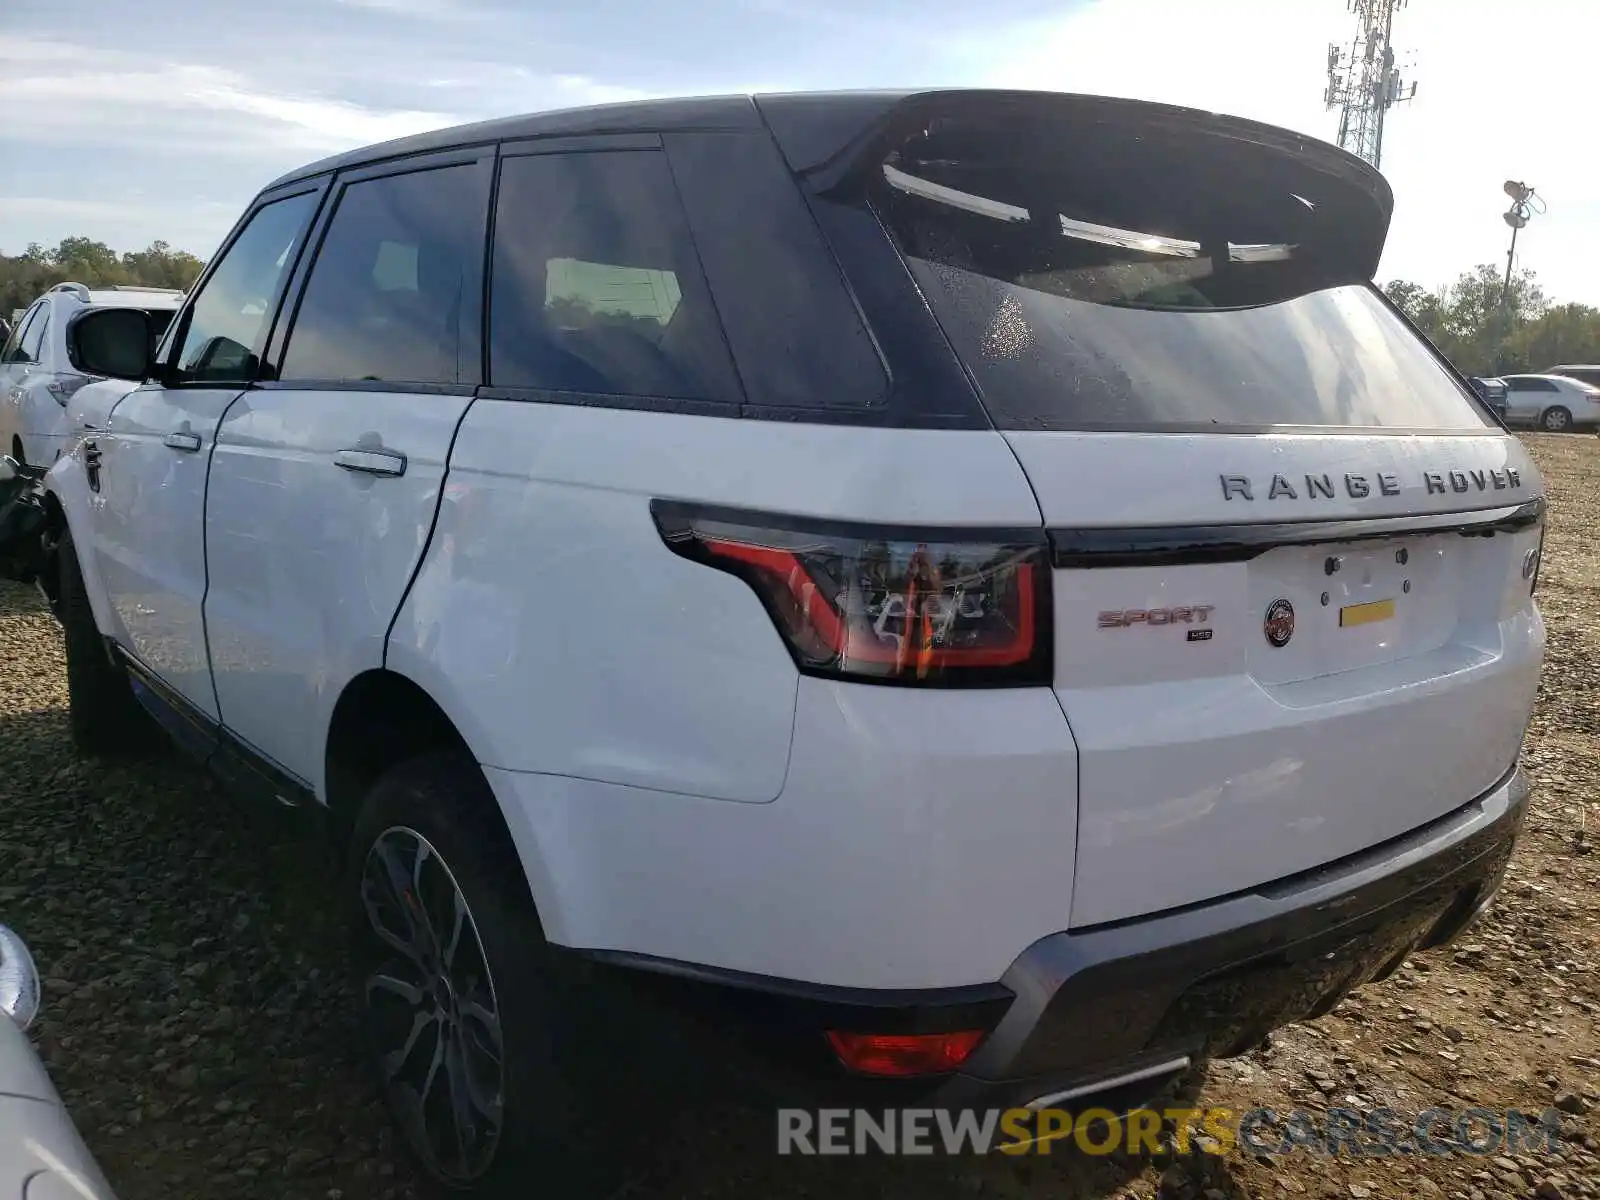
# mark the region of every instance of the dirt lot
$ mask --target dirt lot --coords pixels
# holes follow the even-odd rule
[[[353,998],[341,971],[341,939],[325,874],[273,815],[248,810],[172,757],[114,769],[78,761],[67,746],[60,633],[29,590],[4,586],[0,598],[0,914],[31,942],[47,980],[37,1042],[86,1137],[123,1200],[165,1197],[335,1200],[420,1195],[410,1169],[391,1143],[377,1098],[353,1055]],[[776,1160],[770,1119],[722,1112],[707,1119],[658,1112],[622,1116],[661,1125],[625,1194],[637,1197],[972,1197],[1406,1197],[1600,1197],[1600,1004],[1597,857],[1591,853],[1600,792],[1600,438],[1530,436],[1548,480],[1554,507],[1539,595],[1549,626],[1549,660],[1525,759],[1537,783],[1533,818],[1501,902],[1458,947],[1422,958],[1317,1022],[1280,1031],[1266,1050],[1213,1067],[1198,1101],[1235,1108],[1483,1108],[1564,1109],[1564,1155],[1333,1158],[1301,1152],[1265,1157],[1170,1152],[1154,1159],[1086,1158],[1066,1148],[1046,1158],[949,1161]]]

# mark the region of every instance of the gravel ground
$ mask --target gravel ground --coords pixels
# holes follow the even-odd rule
[[[170,755],[128,766],[89,766],[67,744],[61,637],[30,589],[0,586],[0,914],[30,941],[47,981],[36,1043],[121,1200],[176,1196],[334,1200],[423,1194],[391,1137],[377,1096],[354,1055],[354,998],[342,972],[342,939],[326,869],[278,815],[248,808]],[[1044,1159],[970,1161],[776,1160],[770,1118],[738,1113],[650,1114],[660,1127],[625,1194],[637,1197],[972,1197],[1307,1197],[1600,1198],[1600,1120],[1600,934],[1596,927],[1597,867],[1588,826],[1600,813],[1600,438],[1532,435],[1527,439],[1546,474],[1554,507],[1539,595],[1549,626],[1549,658],[1524,759],[1537,782],[1533,816],[1501,901],[1460,946],[1424,957],[1315,1022],[1281,1030],[1263,1052],[1213,1066],[1198,1101],[1235,1108],[1464,1107],[1566,1109],[1563,1156],[1350,1159],[1296,1153],[1270,1158],[1168,1153],[1151,1160],[1085,1158],[1065,1148]]]

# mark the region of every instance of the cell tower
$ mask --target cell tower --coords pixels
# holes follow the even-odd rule
[[[1327,109],[1341,109],[1338,145],[1376,166],[1380,167],[1385,115],[1393,105],[1412,99],[1416,93],[1416,82],[1405,83],[1390,41],[1395,14],[1408,0],[1348,0],[1349,8],[1357,17],[1358,29],[1355,38],[1347,44],[1331,43],[1328,54],[1328,83],[1324,98]]]

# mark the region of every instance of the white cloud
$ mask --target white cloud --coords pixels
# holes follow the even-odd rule
[[[1399,12],[1394,37],[1397,48],[1413,50],[1417,98],[1390,111],[1382,166],[1396,193],[1396,210],[1382,273],[1441,285],[1479,262],[1503,261],[1509,232],[1499,218],[1507,203],[1499,187],[1509,175],[1537,186],[1550,205],[1518,242],[1519,265],[1535,269],[1549,291],[1560,297],[1600,303],[1600,162],[1585,151],[1593,103],[1593,47],[1600,38],[1600,5],[1562,0],[1522,0],[1510,11],[1498,0],[1414,0]],[[990,85],[1091,92],[1179,103],[1255,118],[1333,141],[1338,118],[1321,104],[1327,45],[1354,32],[1354,17],[1332,0],[1101,0],[1084,10],[1052,21],[1005,27],[973,47],[969,71]]]
[[[134,56],[95,51],[55,42],[13,41],[0,45],[0,111],[29,112],[29,120],[15,122],[10,136],[55,147],[117,143],[169,148],[186,128],[217,128],[210,115],[258,117],[257,121],[231,122],[234,137],[213,137],[204,143],[205,154],[260,155],[263,149],[325,153],[456,123],[461,119],[451,114],[416,110],[381,111],[330,98],[276,93],[254,85],[238,72],[214,66],[177,63],[149,65]]]

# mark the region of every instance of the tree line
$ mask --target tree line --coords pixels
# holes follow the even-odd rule
[[[1412,281],[1394,280],[1384,285],[1384,292],[1464,374],[1482,376],[1544,371],[1553,365],[1600,362],[1600,309],[1581,303],[1551,304],[1531,270],[1514,272],[1507,290],[1502,270],[1494,264],[1481,264],[1446,287],[1430,290]]]
[[[9,319],[12,311],[28,307],[40,294],[59,282],[76,282],[94,288],[124,285],[185,289],[195,282],[205,262],[158,239],[145,249],[118,254],[107,245],[84,237],[67,237],[52,249],[33,242],[20,255],[10,256],[0,253],[0,318]]]

